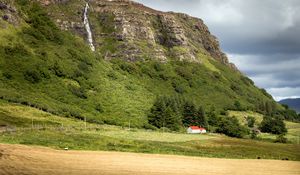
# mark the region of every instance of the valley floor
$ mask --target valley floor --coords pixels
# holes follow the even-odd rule
[[[187,175],[192,174],[204,174],[208,175],[212,174],[216,175],[231,174],[237,174],[250,175],[254,174],[267,175],[296,175],[300,174],[300,162],[296,161],[264,160],[232,159],[205,158],[167,155],[147,154],[93,151],[70,151],[56,150],[42,147],[18,145],[4,144],[0,144],[0,175],[29,174],[49,175],[52,174],[86,174],[91,175],[95,174],[112,175],[118,174],[119,175],[135,174],[144,175],[183,174]]]
[[[206,157],[214,158],[241,159],[271,159],[300,161],[300,146],[299,142],[292,142],[297,140],[292,140],[287,144],[273,143],[272,139],[264,141],[260,140],[230,138],[219,134],[190,135],[185,133],[174,133],[150,130],[107,125],[101,125],[90,123],[85,124],[83,121],[71,118],[62,117],[50,114],[31,107],[6,102],[0,100],[0,143],[7,144],[12,144],[35,145],[50,147],[55,149],[62,150],[67,147],[71,150],[113,151],[143,153],[180,155]],[[288,125],[289,133],[287,134],[299,139],[300,123],[292,123]]]

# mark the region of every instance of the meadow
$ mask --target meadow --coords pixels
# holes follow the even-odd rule
[[[1,130],[0,143],[38,145],[50,147],[57,149],[84,150],[94,150],[115,151],[168,154],[224,158],[239,158],[244,159],[248,158],[255,159],[259,158],[264,159],[279,159],[300,160],[300,144],[283,144],[247,139],[238,139],[216,134],[194,135],[189,135],[184,132],[163,132],[163,130],[150,130],[126,127],[89,123],[73,118],[67,118],[58,116],[30,107],[17,104],[8,103],[4,101],[0,101],[0,126]],[[298,129],[298,124],[290,124],[291,128]]]

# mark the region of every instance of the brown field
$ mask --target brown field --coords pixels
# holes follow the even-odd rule
[[[192,174],[204,174],[208,175],[213,174],[236,174],[251,175],[255,174],[266,175],[300,175],[300,162],[292,161],[266,160],[234,159],[228,159],[206,158],[178,156],[130,153],[112,152],[75,151],[54,150],[49,148],[28,146],[18,145],[0,144],[0,175],[11,175],[9,174],[21,175],[25,174],[32,175],[36,174],[40,175],[69,174],[73,174],[77,175],[81,174],[90,175],[96,174],[107,175],[143,175],[174,174],[179,175],[183,174],[187,175]]]

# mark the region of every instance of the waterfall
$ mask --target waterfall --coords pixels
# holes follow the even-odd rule
[[[87,32],[87,37],[89,44],[90,47],[92,51],[95,51],[95,46],[93,44],[92,31],[91,33],[90,25],[88,20],[88,16],[87,15],[89,7],[88,3],[87,2],[84,10],[84,25]]]

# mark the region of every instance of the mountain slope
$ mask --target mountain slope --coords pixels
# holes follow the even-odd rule
[[[266,103],[270,104],[273,110],[279,110],[284,109],[273,100],[271,96],[263,90],[257,88],[252,81],[236,70],[232,64],[228,63],[226,56],[221,52],[215,39],[200,20],[181,14],[159,12],[129,1],[91,1],[89,19],[93,33],[94,43],[96,51],[92,52],[86,41],[86,33],[83,23],[83,12],[86,3],[81,0],[70,1],[66,0],[38,1],[18,0],[8,1],[1,3],[0,15],[4,17],[0,21],[0,98],[7,101],[20,103],[32,106],[56,114],[67,117],[86,118],[90,122],[127,125],[130,120],[132,126],[140,127],[147,126],[147,116],[155,98],[160,95],[175,96],[193,101],[198,105],[203,105],[206,111],[213,110],[220,111],[228,109],[235,109],[237,100],[243,109],[254,110],[264,112]],[[150,31],[154,31],[154,40],[149,38]],[[148,33],[144,29],[150,26]],[[199,26],[193,26],[197,22]]]
[[[279,101],[280,104],[284,104],[289,106],[289,108],[294,110],[298,113],[300,113],[300,98],[296,98],[294,99],[284,99]]]
[[[98,53],[102,54],[106,59],[119,58],[132,61],[141,60],[158,60],[163,62],[170,58],[178,60],[185,60],[195,62],[204,62],[203,58],[207,55],[235,69],[234,65],[229,63],[225,54],[220,51],[218,41],[209,31],[207,27],[202,20],[183,14],[167,12],[167,13],[154,10],[135,2],[124,0],[117,0],[111,1],[101,0],[95,1],[90,1],[89,16],[94,39],[94,44]],[[47,3],[42,3],[52,18],[61,29],[71,31],[74,33],[85,37],[84,26],[82,23],[83,9],[85,5],[85,1],[81,0],[71,1],[66,0],[64,1],[54,1]]]

